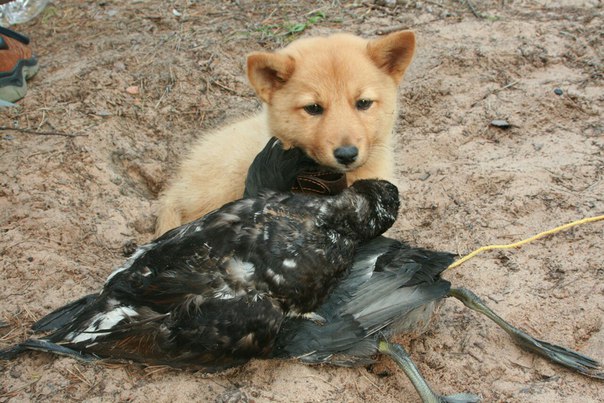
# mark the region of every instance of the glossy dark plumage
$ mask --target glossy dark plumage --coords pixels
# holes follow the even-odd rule
[[[324,325],[295,318],[287,318],[279,332],[274,355],[280,357],[296,357],[307,363],[330,363],[344,366],[363,365],[373,362],[378,352],[378,342],[397,334],[421,331],[429,321],[435,304],[447,295],[450,289],[450,283],[440,277],[440,273],[453,262],[453,254],[410,247],[402,242],[381,236],[365,243],[357,251],[354,264],[327,299],[316,312],[327,321]]]
[[[239,364],[252,357],[265,357],[271,353],[274,341],[284,318],[304,314],[314,320],[322,320],[312,314],[352,262],[358,245],[379,235],[394,223],[399,205],[397,188],[388,181],[358,181],[338,196],[326,197],[269,192],[230,203],[198,220],[170,231],[151,243],[140,247],[123,266],[110,275],[102,291],[58,310],[35,326],[36,330],[59,329],[44,340],[78,352],[112,358],[123,358],[152,363],[195,366],[211,371]]]

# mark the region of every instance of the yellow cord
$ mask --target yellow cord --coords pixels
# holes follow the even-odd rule
[[[590,217],[568,223],[546,231],[542,232],[531,237],[511,244],[493,245],[484,246],[466,255],[449,266],[448,269],[455,268],[483,251],[499,249],[510,249],[515,248],[544,237],[567,229],[582,224],[604,220],[604,215],[599,215],[601,216]]]

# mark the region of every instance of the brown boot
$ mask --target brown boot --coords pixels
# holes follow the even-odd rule
[[[10,102],[16,101],[24,97],[27,91],[27,85],[26,80],[34,76],[38,70],[38,63],[37,59],[32,53],[28,38],[24,36],[6,28],[0,27],[0,100],[4,100]]]

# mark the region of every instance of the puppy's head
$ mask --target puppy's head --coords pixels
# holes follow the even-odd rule
[[[316,37],[297,40],[284,49],[274,53],[257,52],[248,56],[247,67],[249,80],[258,95],[267,105],[271,134],[279,138],[286,147],[299,147],[320,164],[343,171],[352,171],[365,164],[374,148],[387,147],[396,115],[396,102],[397,88],[413,56],[415,45],[414,33],[407,31],[401,31],[373,40],[366,40],[353,35],[339,34],[328,37]]]

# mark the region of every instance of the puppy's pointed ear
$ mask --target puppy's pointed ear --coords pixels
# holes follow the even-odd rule
[[[367,48],[370,57],[378,67],[391,76],[396,83],[399,83],[412,60],[415,48],[415,34],[411,31],[398,31],[377,39],[370,41]]]
[[[295,62],[293,58],[287,55],[275,53],[256,52],[249,55],[247,59],[247,73],[249,81],[259,97],[266,103],[270,103],[273,94],[277,89],[281,88],[294,72],[295,68]]]

